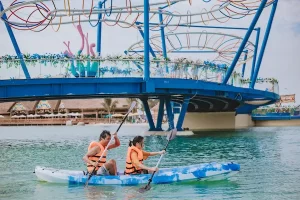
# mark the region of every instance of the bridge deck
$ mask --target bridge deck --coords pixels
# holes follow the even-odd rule
[[[273,103],[280,97],[277,94],[270,92],[245,88],[234,87],[229,85],[225,85],[197,80],[185,79],[154,78],[146,82],[141,78],[56,78],[52,79],[0,80],[0,102],[11,101],[18,101],[44,99],[64,99],[106,97],[121,98],[132,97],[130,98],[143,97],[156,98],[160,96],[171,96],[173,101],[181,103],[186,95],[191,98],[188,112],[215,112],[234,111],[240,105],[246,101],[265,100],[269,100],[268,104]]]

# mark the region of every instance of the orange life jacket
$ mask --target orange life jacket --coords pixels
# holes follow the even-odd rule
[[[88,157],[90,161],[98,162],[98,164],[98,165],[95,170],[98,170],[105,162],[106,164],[106,159],[107,151],[104,153],[100,161],[99,162],[98,161],[102,154],[105,149],[100,143],[101,142],[92,141],[94,142],[91,142],[88,148],[88,151],[92,148],[96,146],[99,146],[100,148],[100,152],[97,154],[93,156],[89,157]],[[89,164],[88,162],[87,164],[87,168],[88,172],[92,172],[94,168],[94,166]]]
[[[142,171],[143,170],[138,167],[135,167],[132,162],[131,153],[134,152],[132,151],[137,152],[139,161],[142,165],[143,163],[143,154],[142,150],[141,150],[134,146],[130,146],[132,147],[128,147],[126,162],[126,168],[124,172],[124,174],[140,174]]]

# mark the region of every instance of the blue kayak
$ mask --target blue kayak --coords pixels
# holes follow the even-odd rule
[[[177,167],[169,168],[162,168],[154,175],[152,183],[157,184],[161,184],[177,182],[185,181],[202,180],[219,180],[226,179],[234,175],[239,172],[240,168],[240,164],[229,162],[231,163],[208,163]],[[35,169],[35,173],[37,177],[40,181],[43,181],[55,183],[76,184],[84,184],[87,180],[87,175],[85,175],[83,171],[67,170],[63,170],[38,166]],[[125,175],[122,173],[120,173],[116,176],[94,176],[89,180],[89,184],[94,185],[134,185],[143,184],[147,183],[149,178],[150,178],[151,174],[131,175]]]

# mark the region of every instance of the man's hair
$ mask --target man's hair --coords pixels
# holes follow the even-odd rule
[[[106,138],[107,136],[111,136],[110,131],[106,130],[103,130],[101,134],[100,133],[99,141]]]

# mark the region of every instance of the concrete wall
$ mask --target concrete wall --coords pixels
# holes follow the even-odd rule
[[[186,113],[185,119],[183,124],[183,128],[188,128],[193,131],[202,130],[218,130],[235,129],[235,113],[233,112],[215,112],[211,113]]]
[[[235,116],[235,112],[214,112],[212,113],[187,113],[183,124],[183,128],[188,128],[193,131],[206,130],[231,130],[244,128],[253,127],[254,125],[250,115],[244,114]]]
[[[269,121],[255,121],[255,126],[259,127],[276,126],[300,126],[300,120],[271,120]]]
[[[251,115],[247,114],[238,114],[235,118],[235,127],[236,129],[240,129],[247,128],[255,126],[255,124],[252,120],[252,119]]]

